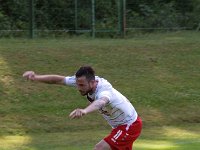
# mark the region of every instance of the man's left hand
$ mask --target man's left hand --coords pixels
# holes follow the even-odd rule
[[[79,118],[86,114],[85,110],[83,109],[78,109],[80,108],[76,109],[70,113],[69,117],[73,119],[75,118]]]

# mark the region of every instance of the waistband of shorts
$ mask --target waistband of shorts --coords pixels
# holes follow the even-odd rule
[[[131,123],[127,124],[125,124],[126,126],[126,130],[128,130],[130,126],[137,122],[141,120],[141,119],[138,115],[136,119],[136,120]]]

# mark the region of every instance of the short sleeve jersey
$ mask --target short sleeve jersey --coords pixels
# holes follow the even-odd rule
[[[109,103],[104,107],[100,109],[99,110],[99,111],[108,123],[114,128],[115,128],[120,125],[124,125],[127,124],[129,125],[136,121],[138,115],[135,109],[128,99],[115,89],[112,86],[106,79],[95,76],[95,80],[99,81],[98,82],[98,83],[95,93],[91,94],[93,95],[88,94],[87,97],[90,102],[101,99],[103,97],[107,97],[109,101]],[[66,77],[65,78],[65,84],[67,85],[76,86],[76,80],[75,76],[68,76]]]

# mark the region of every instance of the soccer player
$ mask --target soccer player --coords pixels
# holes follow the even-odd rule
[[[95,76],[95,72],[91,66],[83,66],[72,76],[48,75],[39,75],[32,71],[27,71],[22,75],[29,80],[42,82],[52,84],[59,84],[64,85],[75,86],[78,90],[82,96],[86,96],[90,103],[86,108],[82,109],[78,108],[71,112],[69,116],[71,118],[79,118],[90,113],[94,111],[99,111],[112,128],[111,133],[99,142],[95,146],[94,150],[132,150],[132,146],[134,141],[138,138],[141,132],[142,128],[142,122],[135,109],[128,99],[115,89],[112,86],[107,80],[98,76]]]

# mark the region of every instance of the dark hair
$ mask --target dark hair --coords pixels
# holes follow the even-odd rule
[[[95,72],[91,66],[83,66],[81,67],[80,67],[78,71],[77,71],[75,75],[77,79],[78,78],[84,76],[85,76],[88,81],[95,80]]]

